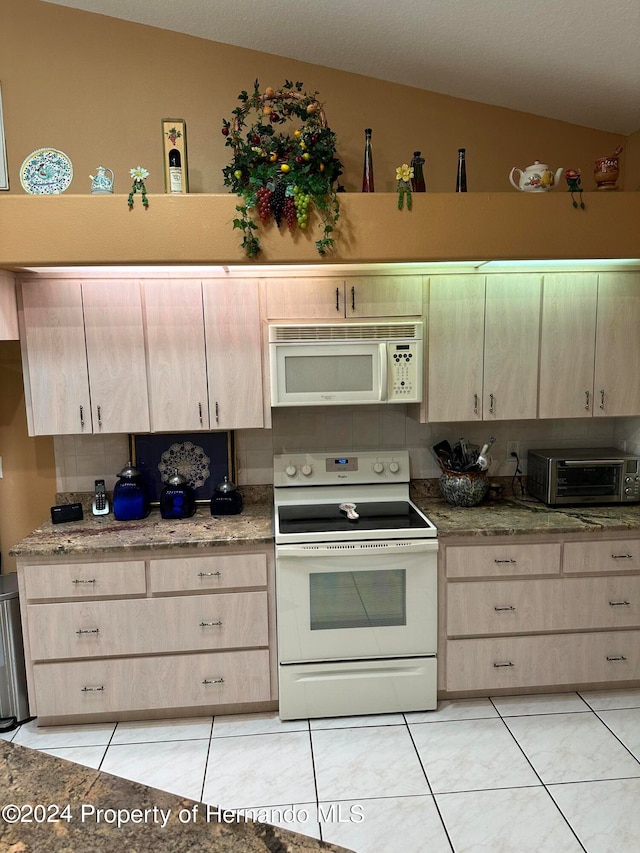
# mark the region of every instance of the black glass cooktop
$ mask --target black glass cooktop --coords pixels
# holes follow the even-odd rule
[[[340,510],[337,504],[282,506],[278,508],[279,528],[281,534],[309,533],[367,531],[383,531],[424,529],[430,526],[409,502],[403,501],[382,502],[358,503],[355,508],[360,518],[352,520],[348,518],[346,512]]]

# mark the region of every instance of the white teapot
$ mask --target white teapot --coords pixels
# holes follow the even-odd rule
[[[555,173],[548,165],[535,161],[533,165],[529,166],[524,170],[514,167],[511,171],[509,177],[511,184],[517,189],[527,192],[544,192],[552,189],[559,181],[563,172],[563,168],[558,168]],[[514,180],[514,173],[519,173],[520,175],[518,184]]]

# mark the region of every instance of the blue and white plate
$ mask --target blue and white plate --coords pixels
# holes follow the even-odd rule
[[[69,186],[73,177],[73,169],[71,161],[67,155],[57,149],[49,148],[40,148],[30,154],[23,162],[20,169],[20,181],[23,188],[28,194],[59,194],[65,191]]]

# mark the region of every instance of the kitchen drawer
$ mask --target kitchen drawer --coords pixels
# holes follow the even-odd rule
[[[242,651],[103,660],[34,664],[33,671],[35,708],[30,709],[41,717],[128,711],[144,711],[167,708],[202,707],[236,703],[269,701],[270,697],[269,654],[267,650]]]
[[[460,636],[514,634],[556,631],[625,628],[640,627],[640,576],[613,576],[609,577],[547,579],[452,583],[447,584],[447,633],[449,637]]]
[[[161,593],[204,590],[209,591],[247,587],[265,587],[267,583],[267,558],[265,553],[248,553],[219,556],[210,556],[186,558],[153,559],[149,561],[149,584],[151,593]]]
[[[640,678],[640,631],[617,631],[588,634],[557,634],[526,637],[459,639],[448,641],[446,649],[447,670],[446,689],[450,692],[475,691],[598,683],[635,680]]]
[[[48,599],[77,599],[89,597],[102,597],[136,595],[145,595],[146,589],[144,561],[130,561],[91,562],[72,564],[44,565],[29,565],[24,568],[24,576],[27,600]]]
[[[446,573],[448,578],[536,575],[551,575],[560,573],[560,565],[561,547],[560,543],[525,544],[514,542],[510,544],[458,546],[447,547],[445,554]]]
[[[574,542],[566,543],[564,547],[563,568],[564,573],[588,573],[640,571],[640,539],[629,538],[629,539],[584,542]]]
[[[548,579],[491,581],[485,582],[449,582],[446,587],[447,605],[447,636],[487,635],[540,632],[563,629],[562,623],[565,616],[562,595],[565,579]]]
[[[151,598],[120,601],[93,601],[27,605],[27,620],[32,660],[46,660],[223,649],[268,646],[267,591],[241,593]]]

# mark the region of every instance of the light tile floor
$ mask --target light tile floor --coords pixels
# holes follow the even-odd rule
[[[639,853],[640,844],[640,689],[490,698],[441,702],[438,711],[285,722],[273,714],[44,728],[30,722],[3,737],[29,747],[225,809],[234,810],[365,853]]]

